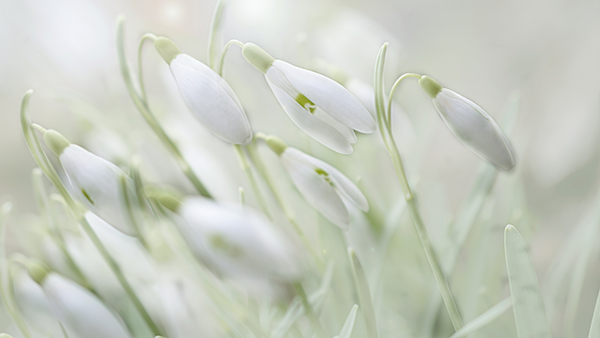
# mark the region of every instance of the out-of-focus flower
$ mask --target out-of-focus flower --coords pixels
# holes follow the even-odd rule
[[[243,46],[242,52],[247,61],[264,74],[269,85],[280,104],[295,124],[307,134],[331,149],[343,154],[351,154],[353,149],[351,144],[357,141],[355,130],[364,133],[372,133],[376,128],[376,124],[372,116],[359,100],[341,85],[335,81],[320,74],[297,67],[280,60],[276,60],[255,44],[248,43]]]
[[[308,155],[297,149],[288,146],[278,138],[269,135],[266,141],[270,148],[278,155],[296,187],[304,197],[307,202],[329,220],[343,229],[347,229],[351,219],[347,204],[350,202],[366,212],[370,209],[366,198],[356,185],[347,177],[334,167],[322,161]]]
[[[105,337],[126,338],[130,338],[129,334],[118,317],[103,305],[103,303],[90,292],[77,284],[55,273],[50,272],[48,268],[38,263],[32,262],[28,266],[30,275],[42,288],[56,316],[62,324],[70,337],[105,338]]]
[[[459,140],[469,149],[482,158],[488,161],[500,169],[507,171],[511,170],[516,164],[512,148],[507,138],[494,120],[481,108],[471,101],[456,93],[440,86],[438,82],[427,76],[422,76],[419,81],[420,86],[432,99],[435,107],[448,127]]]
[[[129,235],[136,235],[135,230],[129,221],[121,185],[122,176],[125,178],[131,196],[135,196],[133,181],[117,166],[91,153],[79,146],[71,143],[61,134],[53,130],[47,130],[44,134],[44,140],[47,145],[59,158],[61,164],[72,186],[74,193],[85,206],[95,214],[117,229]]]
[[[201,197],[188,197],[180,201],[171,196],[164,195],[160,197],[161,203],[182,217],[177,223],[180,230],[196,257],[224,275],[239,279],[247,279],[283,281],[290,281],[298,278],[301,270],[298,254],[295,243],[286,235],[274,227],[259,213],[249,208],[236,205],[219,204]]]
[[[252,138],[252,133],[250,125],[243,108],[237,96],[225,80],[209,67],[188,55],[181,53],[172,41],[164,37],[160,37],[155,40],[155,47],[163,58],[168,64],[182,96],[192,114],[216,136],[228,142],[235,144],[248,144]]]

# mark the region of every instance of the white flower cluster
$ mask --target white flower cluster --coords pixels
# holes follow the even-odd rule
[[[194,336],[270,337],[298,336],[323,338],[334,335],[330,325],[324,326],[319,318],[333,274],[327,245],[315,244],[315,233],[325,232],[350,253],[350,264],[356,288],[350,295],[358,297],[369,337],[378,336],[367,274],[348,242],[359,231],[366,233],[359,243],[368,242],[375,230],[364,226],[378,217],[356,182],[332,165],[284,142],[286,135],[275,130],[271,136],[253,130],[240,99],[214,65],[209,66],[180,51],[171,40],[149,34],[141,40],[152,39],[156,50],[168,65],[180,93],[191,114],[215,136],[234,146],[250,188],[240,190],[240,204],[214,198],[181,150],[181,143],[171,136],[153,114],[141,82],[134,85],[121,45],[120,54],[124,77],[134,103],[187,178],[198,193],[178,191],[145,171],[144,163],[126,170],[71,142],[60,133],[31,123],[27,114],[28,95],[24,100],[21,119],[28,144],[41,169],[54,185],[55,193],[46,194],[43,182],[38,195],[45,216],[40,237],[41,254],[28,254],[44,261],[31,260],[19,252],[1,259],[2,271],[15,287],[0,286],[6,307],[21,335],[27,338],[44,336],[77,338],[114,337],[154,337],[187,338]],[[394,98],[382,96],[382,86],[361,85],[360,100],[341,84],[328,77],[274,58],[254,43],[236,43],[249,64],[263,73],[278,103],[302,132],[339,154],[350,155],[359,139],[356,133],[371,134],[379,127],[400,181],[409,210],[455,328],[460,329],[460,317],[421,218],[392,134],[391,109],[383,106]],[[473,102],[441,86],[428,76],[415,75],[448,127],[465,146],[498,168],[509,172],[517,164],[509,141],[491,117]],[[271,172],[259,149],[263,144],[275,153],[288,177],[281,178]],[[46,147],[56,155],[64,176],[59,175],[33,132],[41,130]],[[349,338],[358,312],[354,305],[339,336]],[[285,181],[291,184],[307,204],[291,203]],[[322,277],[320,288],[307,294],[304,287],[314,288],[316,275]],[[376,249],[365,244],[365,256]],[[293,212],[305,213],[298,220]],[[254,196],[256,200],[248,201],[246,195]]]

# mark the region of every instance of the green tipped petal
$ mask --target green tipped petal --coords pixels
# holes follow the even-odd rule
[[[279,138],[274,136],[268,136],[266,139],[266,143],[272,151],[276,153],[278,156],[282,154],[285,150],[287,146],[285,142]]]
[[[242,49],[242,54],[247,61],[261,72],[266,73],[273,63],[275,59],[260,47],[252,43],[246,43]]]
[[[422,88],[431,98],[435,98],[437,95],[442,89],[441,85],[438,82],[431,78],[427,76],[422,76],[419,81],[419,83]]]
[[[64,150],[66,148],[72,144],[62,135],[58,132],[54,130],[47,130],[43,136],[44,141],[50,150],[58,156],[60,156]]]
[[[44,264],[43,262],[36,260],[33,259],[28,261],[27,266],[29,274],[31,277],[36,283],[41,285],[46,278],[50,271],[49,267]]]
[[[154,42],[155,47],[164,60],[169,64],[170,64],[172,60],[176,58],[177,55],[181,54],[181,52],[175,44],[169,39],[165,37],[157,37]]]

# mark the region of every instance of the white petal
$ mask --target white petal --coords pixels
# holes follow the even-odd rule
[[[333,181],[337,190],[346,198],[365,212],[369,212],[369,207],[367,199],[357,186],[346,176],[334,167],[327,163],[304,153],[298,150],[295,150],[299,153],[295,155],[304,162],[311,163],[314,167],[323,169],[329,174]]]
[[[300,129],[313,138],[327,147],[341,154],[350,154],[354,151],[349,141],[336,129],[312,114],[299,104],[295,99],[291,97],[282,89],[272,83],[269,78],[269,70],[266,75],[266,79],[278,101],[291,119]]]
[[[284,73],[293,86],[315,104],[321,108],[339,122],[351,128],[364,133],[370,133],[376,130],[376,122],[362,103],[345,88],[341,85],[333,80],[320,74],[297,67],[283,61],[277,60],[272,65]]]
[[[503,170],[511,170],[515,165],[515,159],[509,142],[493,119],[481,108],[474,103],[460,95],[450,90],[444,88],[437,95],[433,102],[444,121],[458,139],[462,141],[464,145],[476,154],[486,160]]]
[[[50,273],[42,283],[43,288],[57,317],[65,327],[70,337],[103,338],[109,337],[120,338],[129,338],[130,336],[119,319],[109,310],[89,291],[69,280],[54,273]]]
[[[293,279],[297,278],[299,267],[295,255],[294,246],[287,237],[276,229],[260,214],[250,209],[242,209],[237,205],[229,205],[219,204],[201,197],[186,198],[180,207],[179,214],[184,221],[179,222],[179,227],[196,256],[222,273],[229,276],[242,278],[246,277],[266,279],[272,278]],[[221,242],[222,246],[216,245],[215,240]]]
[[[356,134],[354,130],[342,124],[334,119],[319,107],[314,110],[314,116],[315,116],[328,124],[334,128],[339,132],[352,144],[357,142],[357,138]]]
[[[79,199],[88,209],[119,230],[127,234],[134,235],[135,232],[129,221],[126,209],[120,181],[122,176],[126,176],[128,188],[133,196],[134,194],[133,181],[120,169],[115,165],[76,145],[70,144],[59,157],[61,164],[71,183],[75,194]]]
[[[184,54],[180,54],[170,63],[170,68],[183,98],[193,115],[213,133],[220,138],[228,142],[236,144],[248,144],[251,140],[252,134],[249,122],[237,97],[227,83],[212,70],[200,62]]]
[[[340,196],[334,187],[315,171],[318,167],[306,158],[309,156],[292,147],[288,147],[281,156],[281,160],[295,185],[307,202],[333,223],[345,229],[350,220],[349,213]]]

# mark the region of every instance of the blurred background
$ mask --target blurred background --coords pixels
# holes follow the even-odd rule
[[[334,67],[371,86],[375,59],[383,42],[390,42],[386,68],[387,86],[404,71],[431,75],[443,85],[475,101],[500,123],[514,104],[518,105],[518,115],[510,138],[517,154],[518,166],[512,173],[500,173],[496,186],[517,185],[529,218],[531,251],[541,282],[575,227],[593,207],[599,182],[600,146],[600,2],[555,0],[452,1],[276,0],[229,0],[224,19],[224,38],[257,43],[274,56],[297,65],[326,73]],[[127,162],[134,153],[145,152],[148,158],[165,151],[141,143],[148,131],[127,94],[118,66],[115,42],[115,24],[118,14],[126,14],[126,43],[129,59],[134,61],[138,40],[147,31],[173,39],[183,51],[206,63],[209,27],[216,0],[53,0],[0,0],[0,200],[13,199],[20,214],[36,210],[29,177],[34,164],[24,140],[18,118],[20,98],[28,88],[34,89],[30,112],[35,123],[61,131],[70,139],[115,162]],[[397,139],[407,163],[409,177],[415,183],[427,224],[449,223],[468,194],[482,161],[457,142],[438,116],[430,101],[414,81],[408,80],[397,93]],[[285,137],[287,142],[339,166],[348,175],[361,176],[363,188],[383,210],[399,197],[397,184],[389,182],[394,173],[383,147],[376,148],[379,134],[361,136],[374,142],[358,142],[351,157],[336,154],[304,136],[281,110],[261,75],[243,60],[238,47],[232,47],[226,58],[225,76],[245,105],[254,128]],[[144,53],[144,72],[151,103],[164,118],[190,122],[171,126],[172,131],[197,143],[206,154],[202,163],[219,163],[225,170],[209,170],[219,185],[232,187],[221,198],[235,200],[241,175],[233,152],[191,119],[165,63],[150,46]],[[588,325],[600,281],[597,256],[593,256],[580,306],[581,326]],[[503,218],[495,225],[501,230],[506,223]]]

